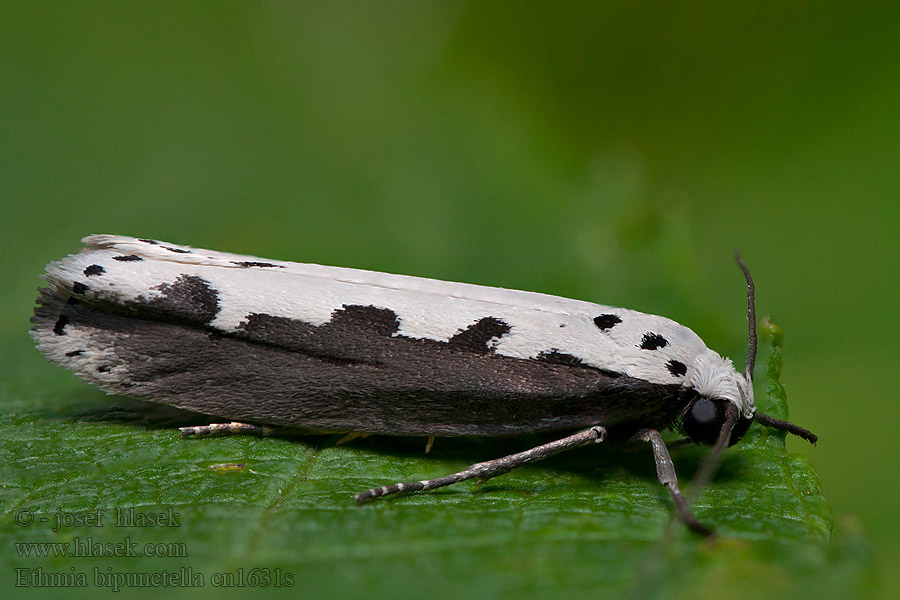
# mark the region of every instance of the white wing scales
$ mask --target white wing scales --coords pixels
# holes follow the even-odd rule
[[[392,310],[401,324],[396,335],[445,341],[485,317],[495,317],[510,326],[510,332],[490,342],[497,354],[520,358],[538,358],[542,353],[557,352],[572,355],[589,365],[661,384],[687,384],[698,356],[712,353],[692,330],[663,317],[544,294],[354,269],[266,259],[120,236],[98,235],[84,238],[85,249],[49,266],[46,278],[53,285],[70,290],[76,282],[88,286],[87,295],[118,302],[149,300],[160,294],[159,287],[185,276],[201,277],[218,293],[219,311],[210,325],[225,332],[233,332],[254,312],[300,320],[315,325],[327,324],[335,311],[345,305],[373,306]],[[594,322],[596,316],[614,313],[622,322],[602,331]],[[676,375],[667,364],[674,360],[687,366],[687,377]],[[666,344],[651,344],[653,350],[640,347],[649,334],[659,336]],[[100,266],[102,273],[90,274],[92,265]]]

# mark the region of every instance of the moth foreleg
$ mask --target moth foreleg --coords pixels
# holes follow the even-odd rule
[[[362,504],[369,500],[389,495],[435,489],[471,479],[475,479],[479,482],[501,475],[526,464],[540,460],[564,451],[594,442],[602,442],[606,435],[606,429],[601,426],[594,426],[570,436],[525,451],[489,461],[474,464],[462,471],[443,477],[427,480],[395,484],[378,488],[373,488],[356,495],[356,503]]]
[[[704,536],[712,536],[714,532],[700,523],[693,514],[687,500],[680,490],[673,462],[666,446],[659,432],[653,429],[641,429],[632,439],[649,442],[653,451],[659,482],[668,489],[674,503],[680,519],[693,531]]]

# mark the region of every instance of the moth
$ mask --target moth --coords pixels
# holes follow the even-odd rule
[[[661,430],[675,429],[697,443],[713,446],[702,477],[710,478],[719,454],[742,437],[754,421],[816,442],[817,437],[803,428],[756,412],[751,381],[756,349],[753,280],[741,260],[748,287],[750,344],[744,373],[708,347],[692,330],[664,317],[543,294],[362,270],[264,259],[123,236],[95,235],[84,238],[82,251],[48,265],[29,332],[46,358],[108,392],[170,405],[235,421],[182,430],[186,435],[258,430],[264,425],[303,431],[416,436],[499,436],[557,431],[561,438],[523,452],[477,464],[449,476],[370,489],[356,496],[358,502],[398,493],[429,490],[472,478],[482,481],[568,449],[593,443],[641,441],[651,444],[660,483],[668,489],[680,518],[694,531],[708,536],[712,531],[697,521],[681,491]]]

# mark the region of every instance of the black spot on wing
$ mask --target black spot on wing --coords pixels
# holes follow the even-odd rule
[[[65,328],[69,321],[69,317],[66,315],[60,315],[54,325],[52,330],[55,335],[60,336],[65,335]]]
[[[152,245],[159,245],[159,242],[149,239],[139,239],[139,241]]]
[[[174,253],[191,253],[191,251],[189,250],[174,247],[166,246],[161,246],[165,249]]]
[[[105,269],[100,265],[96,264],[92,264],[84,269],[83,274],[88,277],[93,276],[100,275],[105,273]]]
[[[685,364],[673,359],[667,362],[666,366],[670,373],[674,376],[683,376],[687,373],[687,368]]]
[[[447,341],[451,348],[484,354],[493,352],[493,348],[488,345],[492,339],[501,337],[511,331],[511,327],[503,321],[494,317],[485,317],[454,335]]]
[[[573,355],[555,350],[548,351],[543,351],[537,356],[537,360],[573,367],[587,367],[588,365],[579,358]]]
[[[612,314],[602,314],[594,318],[594,322],[597,327],[602,330],[605,331],[610,329],[616,325],[622,322],[622,320],[618,315]]]
[[[585,362],[581,359],[573,355],[555,350],[541,352],[537,357],[537,360],[566,366],[567,367],[577,367],[597,371],[610,378],[616,378],[621,377],[625,374],[618,372],[596,367]]]
[[[299,320],[260,313],[252,313],[239,325],[236,335],[241,338],[279,348],[329,364],[382,363],[387,357],[380,345],[393,340],[392,334],[399,326],[396,315],[390,310],[369,306],[350,305],[335,311],[330,322],[318,326]],[[228,336],[208,336],[212,342],[227,343]]]
[[[241,337],[247,337],[253,341],[282,345],[290,349],[297,349],[314,336],[319,328],[309,323],[285,317],[278,317],[263,313],[251,313],[237,328],[239,332],[246,333]],[[224,336],[216,332],[209,334],[210,341],[220,341]]]
[[[144,260],[140,256],[134,255],[119,255],[112,257],[112,259],[121,262],[135,262]]]
[[[344,305],[341,309],[335,310],[332,314],[331,320],[328,324],[329,329],[347,330],[364,334],[389,337],[399,330],[399,321],[395,312],[389,309],[381,308],[369,305]]]
[[[267,268],[285,268],[281,265],[278,265],[271,263],[255,261],[231,261],[232,264],[246,268],[254,267]]]
[[[89,286],[86,285],[80,282],[74,282],[72,288],[73,292],[77,294],[83,295],[89,290]]]
[[[643,335],[641,343],[639,347],[646,350],[655,350],[667,346],[668,342],[662,335],[652,332],[648,332]]]
[[[163,294],[147,301],[142,305],[154,312],[160,312],[170,320],[181,322],[208,324],[215,318],[220,309],[218,301],[218,293],[207,281],[200,277],[192,275],[181,275],[172,284],[164,283],[154,287]]]
[[[65,356],[68,357],[73,357],[78,356],[84,354],[84,350],[82,349],[78,349],[80,350],[71,351],[66,353]]]

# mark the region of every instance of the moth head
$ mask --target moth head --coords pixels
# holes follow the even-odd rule
[[[685,435],[695,442],[708,445],[714,445],[720,437],[730,432],[727,445],[733,445],[747,432],[756,412],[753,396],[752,381],[736,371],[730,360],[722,357],[710,349],[697,357],[688,374],[688,380],[692,393],[680,417],[680,428]]]

